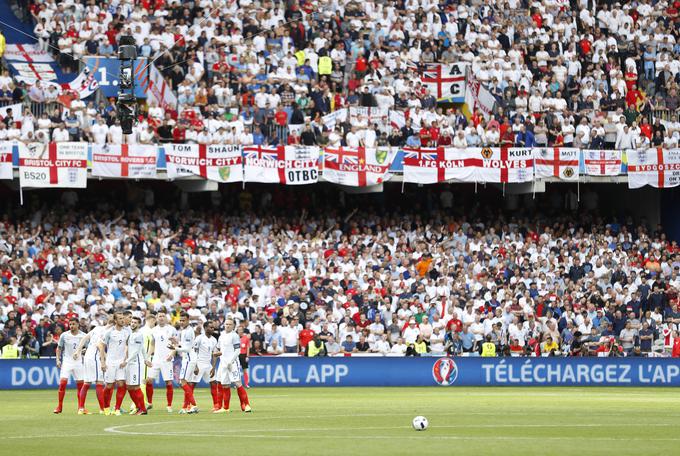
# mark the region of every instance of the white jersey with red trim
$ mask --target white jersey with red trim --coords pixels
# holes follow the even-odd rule
[[[160,325],[155,327],[151,331],[151,336],[153,337],[154,345],[154,353],[153,358],[154,362],[165,362],[171,351],[169,347],[170,339],[177,336],[177,332],[175,328],[169,325],[161,326]]]
[[[125,354],[127,345],[127,342],[131,332],[129,328],[125,327],[121,329],[118,329],[114,327],[109,330],[104,336],[102,341],[106,346],[107,360],[107,364],[112,364],[114,360],[122,362],[125,358]]]
[[[179,340],[180,346],[178,347],[178,351],[183,359],[187,358],[191,361],[195,360],[196,357],[193,348],[195,336],[195,331],[193,327],[189,326],[188,327],[180,330]]]
[[[67,331],[69,332],[62,333],[59,339],[58,344],[62,354],[62,358],[63,362],[67,362],[74,363],[73,356],[76,352],[78,346],[82,340],[86,335],[84,332],[78,331],[75,335],[71,331]],[[81,360],[79,362],[83,363]]]
[[[238,334],[234,331],[228,333],[224,331],[220,336],[218,341],[219,351],[221,352],[220,361],[221,366],[225,366],[237,359],[240,352],[240,339]]]

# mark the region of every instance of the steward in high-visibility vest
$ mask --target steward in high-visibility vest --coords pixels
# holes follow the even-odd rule
[[[318,74],[321,75],[331,75],[333,67],[332,59],[327,56],[323,56],[319,58],[318,65]]]
[[[482,344],[482,351],[481,356],[484,357],[495,357],[496,355],[496,348],[495,344],[491,342],[491,338],[492,337],[488,336],[486,338],[486,342]]]
[[[318,334],[314,339],[309,342],[307,348],[307,357],[313,357],[324,356],[326,353],[324,342],[319,339]]]
[[[304,65],[306,59],[305,58],[305,53],[303,50],[299,50],[293,55],[296,57],[297,61],[297,66],[300,66]]]
[[[5,345],[2,350],[2,354],[0,358],[5,359],[15,359],[19,358],[20,353],[17,347],[12,343]]]

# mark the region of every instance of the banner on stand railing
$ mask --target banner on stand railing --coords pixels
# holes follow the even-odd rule
[[[665,150],[661,148],[641,150],[631,150],[627,151],[628,164],[628,180],[629,188],[638,188],[648,185],[658,188],[668,188],[675,187],[680,185],[680,149]]]
[[[243,173],[241,147],[236,145],[175,144],[164,145],[168,178],[173,179],[194,176],[222,183],[239,182],[243,181]]]
[[[87,175],[88,143],[66,142],[44,144],[40,143],[31,143],[24,147],[19,147],[19,164],[20,186],[24,188],[87,188]]]
[[[21,187],[64,187],[85,188],[89,159],[93,176],[108,178],[154,179],[158,170],[165,170],[169,179],[194,178],[211,180],[219,183],[246,182],[276,183],[286,185],[314,184],[320,180],[352,187],[369,187],[388,181],[394,172],[403,172],[403,182],[429,185],[444,182],[520,183],[543,179],[558,179],[564,182],[577,182],[584,174],[603,177],[627,174],[630,188],[636,188],[648,185],[660,188],[680,186],[680,149],[627,150],[627,167],[623,167],[622,151],[554,148],[476,147],[465,148],[443,147],[430,148],[390,147],[357,148],[292,145],[288,146],[260,146],[181,144],[149,145],[112,145],[65,142],[47,144],[0,141],[0,179],[10,179],[14,168],[19,167]]]
[[[276,183],[290,185],[301,185],[317,183],[319,176],[319,170],[320,148],[313,146],[247,146],[243,147],[244,165],[244,182]]]
[[[92,144],[92,175],[101,177],[122,178],[147,179],[155,179],[157,172],[157,147],[153,145],[127,144],[122,145]]]

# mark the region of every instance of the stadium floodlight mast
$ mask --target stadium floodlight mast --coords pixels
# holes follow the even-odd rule
[[[120,37],[118,53],[118,59],[120,60],[119,83],[117,106],[118,116],[122,128],[123,134],[131,134],[136,112],[136,99],[134,91],[134,66],[137,56],[137,50],[134,38],[128,34]]]

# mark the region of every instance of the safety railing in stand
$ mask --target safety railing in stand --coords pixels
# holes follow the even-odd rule
[[[670,110],[666,108],[658,109],[650,110],[648,117],[648,121],[651,123],[657,118],[663,121],[670,121],[678,115],[678,110]]]
[[[35,118],[40,118],[44,112],[50,115],[57,109],[60,114],[63,108],[61,104],[57,102],[42,102],[28,101],[28,107],[30,108],[31,112]]]

